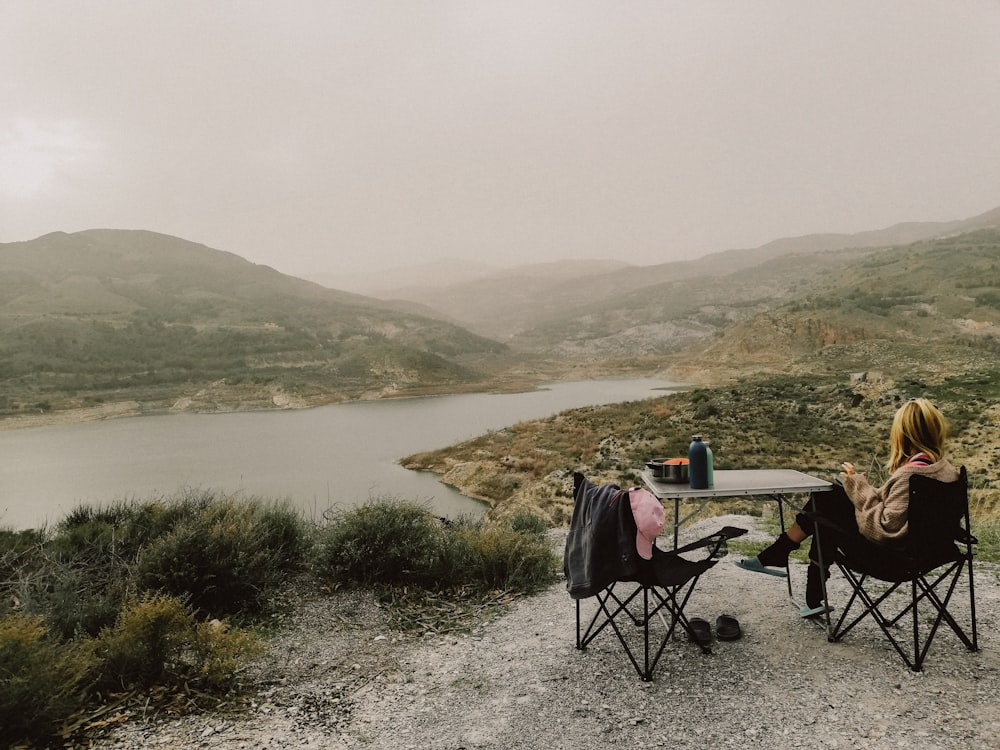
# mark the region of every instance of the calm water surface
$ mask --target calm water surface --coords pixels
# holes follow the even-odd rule
[[[562,383],[532,392],[516,394],[470,394],[343,404],[298,411],[270,411],[228,414],[147,416],[71,425],[0,431],[0,526],[27,528],[57,521],[79,503],[105,504],[119,499],[167,497],[187,488],[241,493],[245,496],[286,499],[315,517],[331,506],[349,507],[375,496],[389,495],[426,502],[442,515],[479,514],[483,506],[440,483],[434,474],[405,470],[396,461],[415,452],[444,447],[520,421],[544,417],[565,409],[656,397],[677,385],[660,380],[634,379]]]

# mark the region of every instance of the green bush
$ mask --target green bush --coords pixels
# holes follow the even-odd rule
[[[32,529],[16,531],[10,528],[0,528],[0,560],[5,560],[10,556],[22,555],[36,549],[45,542],[45,534],[43,530]]]
[[[82,505],[74,509],[51,533],[0,531],[0,615],[15,609],[45,616],[49,630],[65,640],[80,635],[94,636],[113,623],[128,596],[150,589],[183,597],[201,612],[217,616],[234,615],[251,616],[265,612],[276,592],[283,588],[289,576],[301,570],[312,543],[310,530],[301,515],[286,505],[218,498],[213,493],[189,492],[170,502],[119,502],[106,507]]]
[[[88,642],[64,644],[50,638],[42,618],[16,614],[0,618],[0,745],[6,746],[25,741],[43,743],[57,734],[63,721],[84,706],[88,687],[95,663],[92,648]]]
[[[545,525],[526,516],[516,517],[506,523],[489,525],[468,520],[444,523],[420,505],[388,499],[375,501],[345,513],[341,519],[319,533],[318,573],[341,585],[375,585],[416,586],[438,591],[457,590],[482,593],[496,590],[530,592],[553,581],[557,560],[542,533]]]
[[[507,524],[460,528],[448,535],[446,558],[450,561],[448,574],[441,579],[452,586],[465,588],[481,593],[496,591],[531,593],[551,583],[556,571],[556,562],[550,546],[544,537],[534,532],[521,531]]]
[[[52,533],[42,531],[0,532],[0,545],[4,546],[0,558],[0,614],[17,611],[44,616],[50,632],[65,639],[80,633],[94,635],[105,625],[112,622],[123,599],[127,570],[106,541],[98,541],[102,537],[111,538],[110,527],[91,524],[68,532],[59,527]]]
[[[168,533],[181,524],[199,518],[207,509],[221,501],[210,491],[186,490],[175,497],[164,500],[136,501],[120,501],[106,506],[82,504],[76,507],[59,523],[52,541],[52,549],[57,554],[72,556],[77,559],[86,554],[101,559],[107,559],[108,555],[134,563],[140,551],[152,541]]]
[[[444,525],[422,505],[385,498],[351,509],[318,534],[317,572],[337,584],[352,585],[388,584],[433,586],[444,555]]]
[[[545,521],[537,515],[522,512],[512,515],[508,523],[513,530],[530,534],[542,535],[546,532],[547,528]]]
[[[115,691],[156,686],[219,694],[235,687],[235,675],[242,664],[262,650],[258,642],[248,631],[228,629],[218,621],[198,622],[193,611],[176,598],[163,595],[148,595],[129,604],[121,613],[114,627],[103,630],[97,641],[97,653],[101,660],[98,688]]]
[[[95,636],[103,627],[113,623],[130,589],[129,575],[126,569],[96,564],[82,566],[47,557],[43,565],[29,573],[23,571],[18,586],[18,601],[25,612],[44,615],[48,628],[53,635],[65,640],[78,636]]]
[[[22,590],[24,580],[43,567],[45,532],[36,530],[16,531],[8,528],[0,529],[0,616],[6,615],[22,605],[23,597]]]
[[[216,616],[235,615],[252,615],[266,612],[274,594],[282,588],[289,576],[302,568],[311,542],[304,520],[291,508],[252,501],[239,502],[229,499],[207,505],[195,514],[182,518],[166,533],[153,539],[140,555],[135,571],[139,591],[158,591],[183,598],[199,612]]]

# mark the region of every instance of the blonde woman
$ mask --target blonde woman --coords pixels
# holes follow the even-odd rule
[[[959,473],[943,455],[943,446],[947,433],[947,423],[940,411],[926,398],[913,398],[902,405],[895,413],[890,433],[889,479],[880,487],[871,486],[863,472],[858,472],[851,462],[843,462],[839,485],[827,492],[815,493],[808,508],[828,518],[844,530],[832,541],[846,547],[859,540],[889,542],[906,537],[910,479],[911,474],[922,474],[943,482],[957,481]],[[814,532],[814,523],[800,512],[795,523],[755,557],[738,561],[737,565],[747,570],[785,577],[789,554]],[[815,545],[810,544],[805,606],[799,611],[803,618],[824,614],[829,608],[823,603],[822,582]],[[824,530],[823,540],[829,537]]]

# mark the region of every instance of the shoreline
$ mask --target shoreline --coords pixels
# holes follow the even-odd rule
[[[366,391],[353,396],[341,393],[306,399],[291,396],[282,389],[255,394],[248,399],[246,393],[235,393],[230,398],[216,390],[210,399],[198,399],[208,393],[203,391],[193,396],[178,396],[169,404],[164,401],[143,402],[136,399],[127,399],[90,406],[73,407],[32,414],[17,414],[0,417],[0,432],[54,426],[68,426],[109,419],[176,414],[228,414],[240,412],[264,412],[308,409],[354,402],[391,400],[480,393],[523,393],[545,389],[553,384],[574,382],[586,380],[621,379],[625,380],[658,377],[654,374],[634,374],[628,378],[617,372],[588,377],[527,379],[505,382],[480,383],[472,386],[429,387],[402,391],[396,390]],[[697,387],[690,383],[673,383],[663,387],[665,394]]]
[[[90,407],[82,407],[35,414],[28,414],[8,416],[0,419],[0,430],[13,430],[52,426],[64,426],[82,424],[88,422],[158,413],[164,413],[170,410],[143,411],[140,401],[125,401],[108,403]]]

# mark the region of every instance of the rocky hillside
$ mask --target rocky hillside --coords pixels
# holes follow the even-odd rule
[[[6,416],[129,400],[153,407],[194,405],[201,409],[296,405],[434,389],[462,389],[485,379],[470,362],[504,355],[505,346],[438,319],[401,312],[377,300],[325,288],[249,262],[237,256],[169,236],[139,231],[93,230],[72,234],[54,233],[32,241],[0,245],[0,415]]]
[[[751,289],[764,278],[774,281],[771,295],[740,305],[736,291],[729,300],[701,296],[715,281],[703,280],[688,292],[689,315],[672,318],[709,327],[708,315],[716,315],[715,330],[683,351],[648,357],[677,379],[715,386],[645,402],[580,410],[490,434],[448,449],[406,458],[404,466],[441,473],[443,481],[492,504],[497,513],[539,508],[554,525],[567,522],[572,503],[569,474],[579,468],[605,481],[632,485],[646,460],[656,456],[684,455],[691,434],[699,432],[711,438],[718,468],[788,466],[832,477],[843,459],[877,469],[886,460],[885,445],[892,414],[904,398],[923,395],[935,400],[953,423],[952,455],[970,468],[978,492],[995,487],[995,468],[1000,455],[1000,231],[980,231],[894,248],[776,259],[731,279],[731,289]],[[579,341],[604,341],[628,353],[631,328],[614,328],[630,308],[619,307],[604,318],[579,321]],[[644,303],[644,314],[666,326],[664,311],[683,293],[675,287]]]
[[[757,372],[839,373],[874,369],[904,373],[912,368],[955,374],[968,367],[992,367],[1000,350],[1000,230],[980,231],[852,256],[842,254],[833,258],[801,256],[803,280],[796,285],[790,278],[780,298],[767,303],[765,309],[719,329],[694,352],[686,352],[682,366],[690,373],[709,368],[717,374]],[[757,271],[769,274],[768,263]]]
[[[491,505],[494,516],[524,512],[537,513],[554,526],[568,525],[572,509],[572,472],[581,470],[595,481],[635,486],[646,461],[656,457],[685,455],[692,433],[702,433],[711,442],[717,468],[793,468],[829,479],[836,477],[841,461],[849,460],[868,471],[873,478],[884,478],[888,433],[893,413],[904,399],[920,395],[932,398],[949,417],[953,434],[948,451],[954,462],[968,465],[976,502],[987,505],[995,515],[1000,505],[1000,484],[994,468],[1000,460],[1000,373],[993,367],[946,375],[925,370],[902,374],[872,371],[838,376],[768,376],[743,380],[730,386],[694,390],[650,400],[568,411],[543,420],[522,423],[440,450],[409,456],[401,461],[406,468],[437,472],[444,482]],[[760,512],[752,502],[745,511]]]
[[[86,407],[96,413],[166,408],[205,410],[302,406],[348,399],[478,389],[524,387],[543,380],[633,374],[708,384],[768,373],[814,374],[874,370],[903,372],[915,362],[955,374],[976,360],[993,361],[999,348],[1000,229],[986,228],[894,246],[861,243],[996,223],[998,210],[963,223],[903,225],[883,232],[781,240],[754,250],[725,252],[699,261],[641,268],[602,263],[541,265],[533,273],[439,289],[428,299],[452,312],[435,312],[418,301],[383,301],[326,288],[203,246],[155,233],[105,230],[48,235],[31,242],[0,245],[0,418]],[[476,328],[486,319],[505,343],[475,334],[447,319],[470,308],[448,295],[463,290],[478,300],[476,318],[461,323]]]

